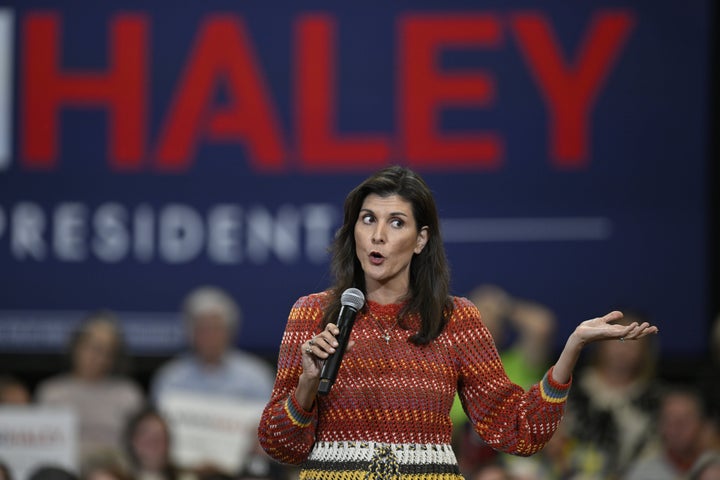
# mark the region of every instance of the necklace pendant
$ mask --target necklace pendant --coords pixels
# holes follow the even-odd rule
[[[391,338],[389,334],[389,333],[386,332],[383,337],[387,344],[389,345],[390,340]]]

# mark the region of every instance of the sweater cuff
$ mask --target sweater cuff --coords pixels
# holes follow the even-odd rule
[[[313,404],[313,410],[308,411],[301,407],[297,401],[294,392],[288,396],[285,405],[285,409],[293,424],[299,427],[304,428],[311,425],[315,416],[315,409]]]
[[[552,378],[552,372],[554,367],[552,367],[544,376],[539,385],[543,400],[550,403],[564,403],[567,399],[572,381],[572,377],[566,384],[559,383]]]

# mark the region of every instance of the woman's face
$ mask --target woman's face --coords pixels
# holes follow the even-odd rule
[[[356,252],[365,276],[366,286],[369,293],[381,287],[389,287],[403,295],[408,291],[410,266],[413,255],[421,252],[427,241],[428,236],[427,227],[423,227],[418,231],[411,203],[396,194],[385,197],[370,193],[364,200],[355,224],[354,233]]]
[[[73,359],[75,372],[79,376],[88,380],[93,380],[104,377],[112,370],[117,348],[118,339],[115,331],[112,326],[99,323],[88,326],[86,331],[76,346]]]
[[[166,467],[169,445],[168,434],[164,423],[161,419],[154,415],[150,415],[141,420],[138,424],[133,434],[131,441],[132,447],[142,469],[149,471],[156,471],[161,470]]]

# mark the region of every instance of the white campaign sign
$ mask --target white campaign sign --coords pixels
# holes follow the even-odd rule
[[[258,423],[265,403],[235,400],[211,395],[180,393],[169,393],[159,398],[159,407],[169,424],[172,436],[172,455],[177,464],[182,467],[193,467],[212,465],[230,473],[235,473],[241,468],[247,456],[254,448],[256,444]]]
[[[28,406],[0,406],[0,461],[8,465],[14,478],[20,480],[24,480],[39,466],[56,466],[63,467],[73,472],[77,470],[77,420],[75,414],[68,409]]]

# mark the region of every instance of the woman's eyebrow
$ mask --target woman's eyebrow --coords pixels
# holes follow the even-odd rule
[[[404,212],[400,211],[395,211],[397,212],[391,212],[390,211],[389,216],[401,216],[408,217],[408,214]],[[375,212],[370,209],[366,208],[361,208],[360,213],[366,212],[375,215]]]

